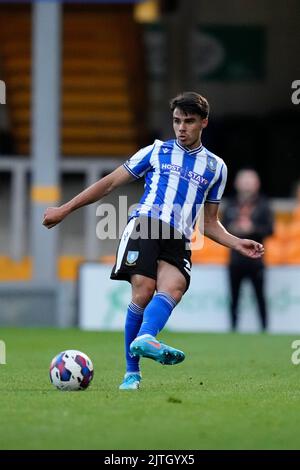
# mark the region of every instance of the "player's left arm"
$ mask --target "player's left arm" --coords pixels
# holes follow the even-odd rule
[[[263,245],[253,240],[238,238],[227,231],[220,221],[218,216],[219,204],[206,202],[204,206],[204,235],[216,242],[231,249],[233,249],[246,256],[254,259],[262,257],[264,253],[264,249]]]

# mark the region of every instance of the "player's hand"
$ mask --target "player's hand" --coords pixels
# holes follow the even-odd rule
[[[47,228],[49,229],[53,227],[62,221],[66,215],[66,214],[62,207],[50,207],[48,208],[47,208],[44,214],[43,225]]]
[[[235,248],[238,252],[250,258],[255,259],[261,258],[264,254],[264,249],[263,245],[255,241],[247,239],[240,239],[236,247]]]

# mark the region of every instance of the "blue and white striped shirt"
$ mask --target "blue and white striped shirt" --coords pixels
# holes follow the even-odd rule
[[[202,145],[196,149],[190,150],[182,146],[175,140],[165,141],[156,140],[153,144],[141,149],[128,160],[124,165],[127,171],[136,178],[145,177],[145,191],[138,205],[131,214],[131,218],[141,215],[145,215],[160,219],[174,227],[189,240],[191,237],[201,210],[205,201],[212,203],[219,203],[223,194],[227,177],[227,168],[223,160],[209,151]]]

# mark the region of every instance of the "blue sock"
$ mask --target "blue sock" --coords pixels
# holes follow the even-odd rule
[[[149,334],[155,337],[158,333],[162,330],[170,316],[172,311],[176,305],[176,302],[174,298],[168,294],[163,292],[158,292],[152,299],[147,306],[144,311],[143,322],[137,336],[140,336],[145,334]]]
[[[125,324],[125,343],[126,365],[126,372],[139,372],[139,357],[131,357],[130,352],[130,346],[131,342],[135,339],[137,335],[143,320],[143,315],[144,309],[131,302],[128,307],[126,319]]]

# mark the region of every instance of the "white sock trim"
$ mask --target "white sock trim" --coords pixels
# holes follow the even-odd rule
[[[131,302],[128,307],[130,311],[138,315],[143,315],[144,309],[145,308],[143,308],[132,302]]]
[[[135,371],[137,372],[126,372],[124,378],[126,378],[131,375],[139,375],[141,377],[142,375],[140,371]]]

